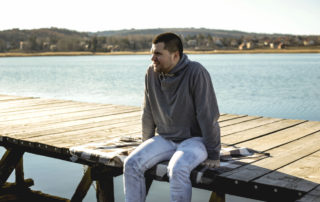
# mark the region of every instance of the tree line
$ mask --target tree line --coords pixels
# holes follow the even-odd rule
[[[79,32],[65,29],[51,28],[46,29],[24,30],[14,29],[10,30],[0,31],[0,52],[36,52],[59,51],[81,51],[104,52],[127,51],[146,51],[150,50],[152,40],[156,32],[171,31],[162,29],[156,30],[151,33],[145,30],[134,30],[130,32],[126,31],[120,32],[114,32],[113,34],[100,32],[94,33]],[[236,33],[231,31],[221,31],[197,29],[173,29],[172,31],[181,36],[185,49],[190,50],[220,50],[268,48],[301,48],[305,47],[312,48],[319,48],[320,44],[320,36],[303,36],[272,34],[260,34],[240,32]]]

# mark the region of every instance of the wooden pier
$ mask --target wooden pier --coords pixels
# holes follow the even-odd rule
[[[5,196],[6,182],[11,173],[15,170],[16,174],[16,182],[14,186],[19,188],[30,186],[30,181],[24,179],[23,172],[23,153],[28,152],[39,155],[71,161],[90,166],[75,191],[72,199],[65,199],[57,198],[56,201],[81,201],[86,194],[92,182],[96,181],[99,187],[97,197],[99,201],[113,201],[113,176],[120,175],[122,171],[121,164],[117,163],[104,164],[85,160],[80,158],[74,158],[69,149],[90,143],[97,143],[124,137],[139,137],[141,133],[141,126],[140,122],[141,112],[140,108],[131,106],[122,106],[106,104],[87,103],[72,101],[0,95],[0,145],[7,149],[0,162],[0,200]],[[242,115],[222,114],[219,120],[222,134],[222,143],[228,146],[248,148],[271,155],[258,158],[240,158],[234,163],[232,168],[224,169],[223,162],[221,168],[212,170],[199,167],[191,173],[192,186],[213,191],[210,201],[223,200],[225,194],[230,194],[267,201],[320,201],[320,122],[313,121],[284,119]],[[148,186],[154,180],[168,180],[165,176],[161,178],[155,174],[157,172],[153,169],[146,173]]]

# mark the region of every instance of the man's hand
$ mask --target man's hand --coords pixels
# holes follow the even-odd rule
[[[216,168],[220,167],[220,160],[214,160],[208,159],[206,160],[202,163],[200,164],[203,165],[209,168]]]

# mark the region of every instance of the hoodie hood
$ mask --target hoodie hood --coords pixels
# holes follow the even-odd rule
[[[187,55],[183,54],[182,58],[181,58],[177,64],[168,74],[175,74],[182,70],[186,68],[187,64],[189,63],[189,59],[188,59]]]

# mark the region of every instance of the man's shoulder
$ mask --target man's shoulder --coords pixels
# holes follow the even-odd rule
[[[189,65],[189,69],[191,70],[193,74],[199,74],[203,72],[207,73],[207,71],[205,67],[199,62],[195,61],[190,61],[188,65]]]

